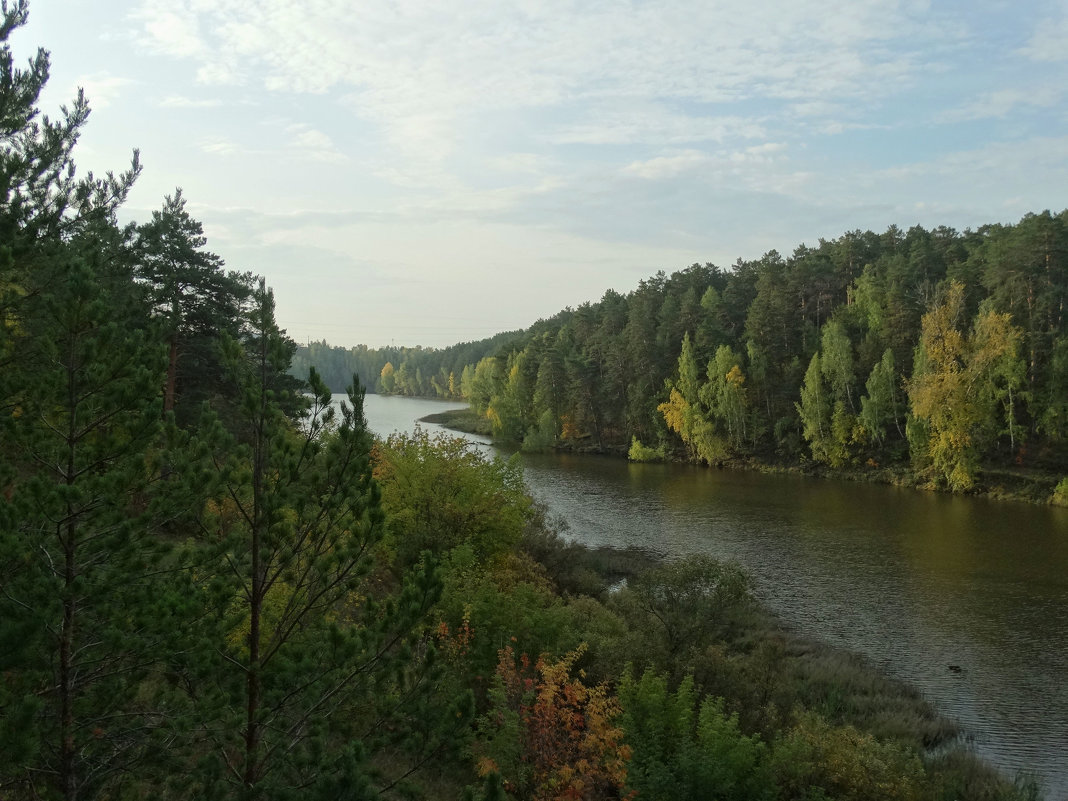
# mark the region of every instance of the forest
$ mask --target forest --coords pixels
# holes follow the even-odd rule
[[[662,270],[625,296],[609,289],[599,301],[563,311],[522,331],[442,350],[361,351],[361,376],[379,392],[463,399],[491,422],[496,436],[535,449],[558,447],[625,453],[638,460],[677,458],[717,465],[750,463],[795,466],[958,491],[998,491],[1042,501],[1068,501],[1068,316],[1068,212],[1029,214],[1014,225],[994,224],[960,232],[948,228],[850,232],[814,247],[799,245],[787,259],[773,250],[755,261],[739,261],[730,269],[696,264],[667,276]],[[298,359],[312,364],[353,363],[346,350],[319,343],[298,349]]]
[[[862,661],[786,633],[756,604],[748,578],[736,567],[706,559],[661,564],[639,553],[586,550],[566,540],[566,524],[548,519],[526,494],[518,460],[486,459],[459,440],[419,433],[375,440],[366,429],[359,378],[351,375],[347,401],[336,406],[318,371],[292,376],[296,345],[277,327],[271,290],[251,272],[227,271],[177,190],[143,223],[119,224],[117,214],[142,169],[137,152],[125,172],[78,176],[73,153],[90,111],[82,95],[50,119],[35,106],[49,75],[46,52],[16,68],[7,40],[27,19],[22,1],[3,5],[0,42],[0,793],[2,799],[511,799],[1033,799],[1038,791],[1025,777],[1011,783],[969,754],[952,722],[940,719],[916,693],[877,674]],[[500,368],[494,394],[533,375],[534,407],[509,412],[499,393],[485,399],[503,426],[543,410],[554,357],[536,343],[575,342],[570,360],[599,339],[566,338],[579,318],[613,320],[631,343],[629,306],[667,294],[674,277],[518,334],[452,351],[453,370],[475,387]],[[1032,377],[998,379],[1023,402],[997,397],[998,409],[1014,409],[1010,433],[1037,453],[1057,436],[1057,416],[1037,401],[1062,375],[1050,369]],[[937,306],[924,367],[932,376],[945,362],[933,338],[968,308],[993,317],[962,340],[970,371],[1004,356],[977,357],[1004,317],[952,287]],[[573,420],[561,405],[559,419],[605,442],[622,437],[628,417],[615,418],[597,394]],[[728,309],[733,278],[698,270],[723,286],[692,289],[700,308]],[[718,333],[679,325],[672,333],[697,358],[718,343]],[[1021,334],[1020,347],[1057,351],[1036,298],[1035,335]],[[653,402],[677,355],[638,382]],[[654,442],[659,418],[645,413],[633,433]],[[427,350],[396,351],[402,378],[405,358],[423,359]],[[882,437],[890,438],[894,412],[885,412]],[[746,429],[741,444],[772,436]],[[766,399],[755,390],[746,420]],[[680,374],[674,391],[690,392]]]

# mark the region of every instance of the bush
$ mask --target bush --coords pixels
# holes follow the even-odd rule
[[[522,441],[521,448],[524,452],[542,452],[552,449],[557,444],[557,420],[550,410],[546,410],[540,417],[537,424],[529,428]]]
[[[628,460],[636,462],[660,462],[666,460],[665,452],[663,447],[652,448],[644,445],[639,441],[637,437],[633,437],[632,441],[628,454]]]
[[[621,722],[632,756],[628,771],[627,788],[636,791],[637,797],[651,801],[721,800],[756,801],[775,797],[774,785],[767,764],[767,748],[758,737],[748,737],[740,731],[737,715],[727,715],[722,699],[706,697],[699,703],[692,679],[686,677],[674,693],[669,691],[667,677],[647,670],[637,682],[628,671],[620,682],[619,695],[623,711]]]
[[[794,799],[808,801],[813,798],[828,797],[845,801],[869,801],[876,798],[885,801],[914,801],[921,798],[925,775],[923,766],[918,756],[907,748],[883,742],[850,726],[833,727],[814,712],[801,714],[797,724],[776,743],[771,759],[782,799]]]
[[[658,644],[663,666],[675,670],[678,676],[680,666],[685,664],[684,653],[702,651],[722,629],[727,621],[728,613],[748,603],[750,599],[749,581],[745,573],[735,564],[720,562],[709,556],[697,554],[647,571],[630,580],[626,589],[619,593],[615,605],[635,630],[648,632],[648,656],[655,657]]]
[[[511,549],[520,539],[524,525],[530,514],[531,502],[524,487],[521,467],[516,459],[487,458],[464,439],[443,434],[432,436],[419,427],[414,433],[392,435],[376,448],[375,477],[382,486],[382,507],[387,515],[386,545],[393,551],[397,567],[402,569],[416,563],[425,549],[439,556],[462,543],[470,546],[480,561]]]

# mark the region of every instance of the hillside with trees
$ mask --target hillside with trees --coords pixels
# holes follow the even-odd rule
[[[748,463],[807,466],[962,491],[1039,482],[1028,490],[1036,499],[1049,499],[1055,478],[1068,472],[1068,212],[1030,214],[1014,225],[996,224],[959,232],[948,228],[850,232],[812,247],[801,245],[787,258],[773,251],[754,261],[738,261],[730,270],[699,263],[670,275],[660,272],[626,295],[610,290],[597,302],[569,308],[497,343],[493,353],[461,365],[454,351],[419,351],[417,361],[379,366],[378,391],[463,398],[492,422],[496,436],[534,448],[561,447],[633,454],[637,458],[684,458],[709,464]],[[1068,498],[1064,483],[1057,497]]]

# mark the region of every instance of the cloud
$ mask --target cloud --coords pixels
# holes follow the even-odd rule
[[[505,155],[491,157],[486,164],[499,172],[529,175],[542,175],[557,166],[552,160],[541,154],[529,152],[512,152]]]
[[[1011,222],[1028,212],[1044,209],[1060,210],[1064,207],[1063,187],[1068,179],[1068,136],[1035,136],[1020,141],[992,142],[932,158],[920,159],[896,167],[823,180],[826,196],[859,209],[874,197],[887,206],[882,216],[883,225],[893,222],[903,227],[916,223],[928,225],[976,226],[992,222]],[[862,219],[853,218],[850,225],[866,224]]]
[[[286,130],[290,137],[288,148],[290,152],[300,157],[318,161],[339,162],[348,160],[348,156],[340,152],[331,138],[324,133],[306,124],[300,123],[289,125]]]
[[[1021,108],[1051,108],[1061,106],[1066,91],[1061,85],[1036,86],[1003,89],[984,93],[975,100],[940,115],[939,121],[951,123],[1005,117]]]
[[[171,3],[164,0],[148,0],[135,9],[132,15],[143,27],[144,37],[141,42],[153,51],[176,57],[205,57],[207,48],[199,30],[198,18],[193,9],[182,3]]]
[[[81,87],[84,91],[91,108],[98,110],[108,107],[121,93],[124,88],[138,83],[131,79],[112,75],[106,72],[98,72],[88,75],[80,76],[75,82],[75,87]],[[72,96],[75,91],[71,91]]]
[[[780,155],[786,147],[781,143],[768,142],[738,150],[713,154],[691,149],[642,161],[631,162],[621,170],[623,174],[647,180],[663,180],[673,178],[684,173],[690,173],[706,168],[714,169],[718,173],[730,172],[738,176],[753,172],[752,168],[763,170],[782,159]]]
[[[674,177],[683,172],[688,172],[707,164],[712,160],[708,154],[695,150],[688,150],[675,155],[657,157],[649,160],[632,162],[622,169],[624,173],[648,180],[661,180]]]
[[[768,163],[774,158],[774,154],[780,153],[785,150],[785,144],[776,142],[766,142],[759,145],[752,146],[735,155],[734,161],[753,161],[761,163]]]
[[[243,85],[246,81],[245,75],[235,64],[233,58],[205,63],[197,71],[196,77],[198,82],[206,85],[219,86],[230,86]]]
[[[234,159],[202,159],[230,177],[227,202],[277,209],[297,201],[376,215],[374,224],[434,232],[434,227],[487,221],[622,242],[695,243],[707,249],[710,231],[725,244],[768,228],[820,219],[829,235],[891,215],[984,202],[992,206],[1006,196],[967,162],[978,157],[1003,181],[1012,177],[996,160],[1007,158],[1013,146],[940,161],[952,131],[930,136],[932,124],[1009,117],[1017,110],[1057,109],[1065,100],[1054,70],[1028,61],[1057,59],[1064,26],[1052,25],[1031,37],[1026,55],[1004,48],[1004,41],[1027,42],[1039,12],[1020,9],[1011,36],[991,29],[987,5],[964,17],[924,0],[716,0],[647,0],[609,4],[562,0],[445,4],[437,0],[302,0],[133,0],[141,5],[132,20],[151,51],[167,56],[168,80],[184,73],[187,84],[235,85],[278,116],[262,125],[227,106],[225,137],[200,140],[202,151]],[[1020,114],[1010,134],[1021,148],[1050,115]],[[167,83],[166,107],[199,107],[198,90]],[[968,144],[988,142],[994,136],[977,124],[966,129]],[[242,180],[241,171],[264,161],[263,179]],[[1014,178],[1012,196],[1046,198],[1045,189],[1031,194]],[[1021,175],[1034,175],[1022,155],[1012,160]],[[952,205],[937,176],[964,198]],[[997,78],[986,68],[998,41]],[[902,130],[900,138],[858,130]],[[299,184],[309,175],[321,179],[315,189]],[[878,170],[887,164],[906,164],[898,172]],[[1046,72],[1043,86],[1026,73]],[[1056,167],[1056,150],[1048,150],[1047,164]]]
[[[1068,13],[1058,19],[1046,18],[1037,25],[1034,33],[1026,47],[1021,50],[1022,54],[1035,61],[1042,62],[1058,62],[1068,60]]]
[[[1060,180],[1068,174],[1068,136],[1038,136],[1023,141],[1001,142],[990,142],[978,147],[941,156],[935,161],[924,161],[882,171],[875,174],[896,177],[922,177],[931,175],[950,176],[962,182],[982,178],[982,183],[996,185],[1000,182],[1015,184],[1036,182],[1035,167],[1042,177],[1038,182],[1045,184]]]
[[[451,5],[432,0],[414,0],[401,4],[374,0],[354,5],[337,0],[258,0],[145,0],[134,17],[147,41],[158,51],[195,61],[198,79],[205,83],[257,83],[271,92],[317,94],[336,92],[362,117],[377,124],[398,152],[441,163],[463,148],[466,129],[486,113],[521,109],[556,110],[556,123],[540,121],[541,137],[552,144],[681,144],[762,136],[761,115],[734,114],[724,109],[738,103],[815,103],[827,98],[866,98],[875,84],[889,95],[919,81],[930,65],[934,44],[953,38],[953,30],[918,0],[857,0],[833,9],[816,0],[783,3],[766,0],[727,0],[713,4],[673,0],[631,5],[578,3],[572,0],[512,5],[486,1]]]
[[[660,145],[708,142],[721,142],[729,138],[751,139],[763,137],[766,132],[762,123],[757,120],[734,116],[706,116],[699,114],[685,114],[671,111],[656,104],[636,103],[625,109],[594,109],[587,112],[582,122],[563,127],[549,135],[549,141],[558,144],[653,144]]]
[[[160,100],[157,105],[162,108],[212,108],[222,106],[222,101],[217,98],[191,98],[182,96],[172,95]]]
[[[289,159],[319,161],[340,164],[349,161],[349,157],[338,149],[332,139],[324,133],[304,123],[294,123],[286,124],[275,119],[263,123],[272,127],[280,127],[285,136],[279,146],[250,148],[242,145],[227,137],[209,137],[200,141],[199,147],[202,152],[214,155],[229,156],[239,153],[245,156],[253,156],[263,159]]]
[[[226,138],[212,137],[201,141],[199,145],[201,151],[213,155],[218,155],[222,156],[233,155],[241,150],[238,144]]]

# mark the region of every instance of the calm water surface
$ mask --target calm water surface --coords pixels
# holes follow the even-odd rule
[[[886,672],[918,687],[945,714],[960,721],[973,738],[974,749],[1011,775],[1025,769],[1039,774],[1049,799],[1068,799],[1068,510],[972,498],[951,497],[891,487],[669,465],[637,465],[615,458],[549,454],[524,456],[525,477],[532,494],[569,522],[572,537],[590,545],[636,546],[673,557],[700,552],[741,563],[751,573],[763,600],[797,630],[865,655]],[[411,430],[416,419],[457,404],[368,395],[365,409],[371,428],[379,434]]]

